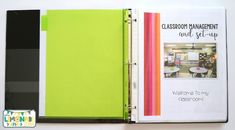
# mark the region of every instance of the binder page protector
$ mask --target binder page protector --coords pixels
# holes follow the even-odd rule
[[[136,122],[151,122],[227,122],[227,71],[226,48],[226,36],[225,9],[221,8],[197,8],[195,9],[174,9],[144,10],[139,11],[138,59],[138,91],[137,118]]]

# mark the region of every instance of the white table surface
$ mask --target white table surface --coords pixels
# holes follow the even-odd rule
[[[194,73],[204,73],[208,72],[208,69],[200,67],[191,67],[189,70]]]
[[[164,73],[168,74],[178,72],[180,69],[181,68],[175,67],[164,67]]]

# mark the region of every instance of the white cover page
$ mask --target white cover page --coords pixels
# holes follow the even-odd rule
[[[142,123],[153,122],[227,122],[227,84],[226,29],[226,12],[224,8],[204,8],[182,9],[172,9],[146,10],[139,10],[138,15],[138,63],[137,61],[138,69],[138,97],[136,122]]]

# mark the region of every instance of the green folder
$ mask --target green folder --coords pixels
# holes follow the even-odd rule
[[[120,10],[48,10],[46,15],[42,17],[42,30],[46,32],[46,64],[45,117],[62,118],[68,118],[109,119],[126,119],[128,115],[128,63],[128,42],[127,33],[128,29],[125,22],[126,10]]]

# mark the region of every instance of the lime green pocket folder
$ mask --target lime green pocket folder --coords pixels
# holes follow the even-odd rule
[[[42,17],[42,30],[46,31],[46,64],[45,115],[47,117],[64,118],[62,117],[89,118],[97,118],[124,119],[127,114],[127,96],[123,96],[128,93],[128,84],[127,71],[125,62],[127,55],[127,45],[125,36],[127,31],[124,25],[124,10],[48,10],[46,15]]]

